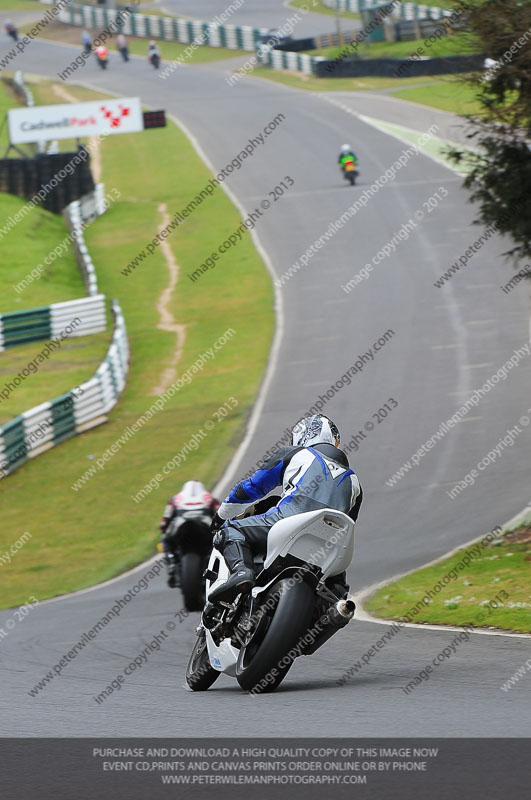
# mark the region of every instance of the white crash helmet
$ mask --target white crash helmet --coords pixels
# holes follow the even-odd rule
[[[334,422],[324,415],[319,414],[303,418],[296,424],[292,430],[292,446],[309,446],[321,443],[328,443],[338,447],[340,443],[340,433]]]
[[[209,506],[212,502],[212,497],[202,482],[191,480],[184,483],[176,498],[176,503],[178,508],[197,508]]]
[[[341,152],[344,153],[348,153],[352,150],[351,149],[350,145],[346,144],[343,144],[341,147]]]

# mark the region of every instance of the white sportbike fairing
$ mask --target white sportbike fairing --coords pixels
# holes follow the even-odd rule
[[[321,509],[287,517],[274,524],[269,532],[266,560],[256,560],[257,582],[250,595],[239,595],[233,603],[207,604],[197,631],[198,638],[187,669],[187,681],[193,690],[203,690],[209,687],[221,672],[237,678],[241,686],[254,692],[271,691],[278,686],[298,655],[310,655],[353,618],[355,605],[351,600],[338,598],[324,582],[346,570],[352,559],[354,547],[354,521],[344,513],[331,509]],[[229,571],[221,553],[213,548],[207,571],[207,592],[228,580]]]

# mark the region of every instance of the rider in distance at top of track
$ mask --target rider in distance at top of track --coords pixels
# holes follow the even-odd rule
[[[357,157],[351,149],[349,144],[345,144],[341,146],[341,150],[339,155],[338,162],[342,168],[345,162],[350,160],[354,161],[355,165],[357,165]]]
[[[253,555],[266,553],[268,532],[277,521],[292,515],[324,508],[332,508],[349,514],[356,521],[362,500],[362,489],[345,453],[339,449],[340,433],[335,424],[325,415],[314,415],[300,420],[292,431],[292,446],[281,447],[250,477],[237,484],[219,508],[212,521],[212,530],[217,531],[213,544],[222,552],[231,573],[226,582],[210,592],[208,600],[214,603],[218,601],[232,602],[238,594],[251,591],[255,581]],[[232,519],[244,512],[248,507],[279,487],[282,495],[280,501],[265,513],[243,519]],[[330,588],[341,596],[347,594],[346,573],[330,578],[327,582]]]

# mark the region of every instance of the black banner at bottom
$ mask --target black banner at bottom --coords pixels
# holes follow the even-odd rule
[[[263,800],[277,798],[313,800],[363,798],[369,800],[422,800],[520,800],[531,795],[530,739],[360,739],[348,738],[320,739],[242,738],[220,739],[6,739],[0,739],[0,794],[8,800],[137,800],[225,798]]]

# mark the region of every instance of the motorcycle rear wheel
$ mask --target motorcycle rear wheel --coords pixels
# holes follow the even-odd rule
[[[180,568],[181,578],[181,588],[184,600],[185,608],[189,611],[200,611],[204,604],[202,573],[202,560],[200,554],[191,552],[182,555]]]
[[[310,625],[315,602],[315,597],[312,588],[305,581],[294,583],[289,579],[284,579],[273,587],[273,593],[277,593],[279,599],[267,624],[264,624],[264,616],[256,629],[255,634],[240,651],[236,667],[236,677],[240,686],[244,689],[256,693],[265,693],[273,691],[278,687],[291,667],[296,656],[290,656],[290,651],[295,647]]]

